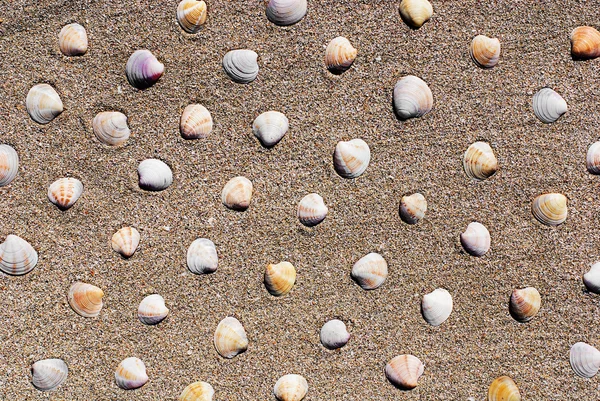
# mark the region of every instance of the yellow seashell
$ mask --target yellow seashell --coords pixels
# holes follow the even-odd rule
[[[519,390],[513,380],[507,376],[501,376],[492,382],[489,388],[488,393],[487,401],[521,401],[521,396]]]
[[[177,7],[177,20],[182,29],[187,32],[192,34],[197,33],[205,22],[207,17],[207,6],[204,1],[192,0],[182,0]]]
[[[557,193],[549,193],[547,194],[542,194],[535,198],[532,204],[532,214],[542,224],[550,226],[557,226],[563,223],[566,219],[568,214],[567,207],[567,199],[564,195]]]
[[[75,282],[70,288],[68,295],[68,303],[75,312],[84,317],[94,317],[98,316],[103,306],[102,299],[104,295],[103,291],[99,288],[93,285],[80,282]]]
[[[593,27],[585,26],[574,28],[571,34],[571,50],[572,58],[576,60],[587,60],[596,58],[600,56],[600,32]]]
[[[385,374],[389,381],[395,386],[401,389],[409,390],[414,388],[418,385],[418,380],[424,371],[424,365],[418,358],[412,355],[398,355],[388,362],[385,368]]]
[[[484,35],[478,35],[472,39],[470,47],[470,54],[472,59],[477,66],[487,69],[492,68],[498,64],[501,48],[500,41],[496,38],[490,38]]]
[[[214,334],[214,345],[216,350],[222,357],[230,359],[247,350],[248,346],[248,340],[243,326],[235,317],[227,317],[221,321],[217,327]]]
[[[433,8],[430,2],[426,0],[402,0],[399,9],[402,18],[407,25],[414,29],[418,29],[426,22],[430,19],[433,14]]]
[[[208,383],[201,381],[197,381],[187,386],[183,391],[179,397],[179,401],[212,401],[214,394],[214,390],[212,386]]]
[[[266,268],[264,276],[264,283],[269,293],[275,296],[281,296],[290,292],[296,281],[296,271],[293,265],[288,262],[282,262],[278,264],[269,264]]]
[[[325,52],[325,64],[329,71],[337,75],[341,74],[350,68],[356,57],[358,52],[356,48],[355,49],[346,37],[335,37],[328,45]]]
[[[538,312],[541,306],[541,297],[537,289],[530,287],[522,289],[514,289],[510,298],[509,310],[514,319],[522,323],[530,321]]]

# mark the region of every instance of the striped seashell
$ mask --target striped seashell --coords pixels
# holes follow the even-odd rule
[[[222,191],[222,203],[228,208],[233,210],[242,211],[246,210],[250,204],[253,189],[252,182],[244,177],[241,176],[233,178],[227,182]]]
[[[388,380],[395,386],[404,390],[409,390],[414,388],[418,385],[418,380],[424,371],[424,365],[418,358],[412,355],[404,354],[406,355],[398,355],[388,362],[385,368],[385,373]]]
[[[433,326],[439,326],[448,319],[453,309],[453,302],[451,294],[446,289],[438,288],[432,292],[423,296],[421,307],[421,311],[424,318],[427,323]]]
[[[36,267],[38,260],[38,255],[34,248],[25,240],[13,234],[7,236],[4,242],[0,246],[0,270],[6,274],[18,276],[26,274]]]
[[[278,264],[269,264],[266,268],[264,275],[264,283],[266,288],[271,295],[278,296],[284,295],[290,292],[296,281],[296,271],[293,265],[288,262],[282,262]]]
[[[399,9],[403,21],[413,29],[418,29],[433,16],[433,8],[430,2],[426,0],[402,0]]]
[[[269,21],[280,26],[288,26],[296,23],[303,19],[307,12],[307,0],[269,0],[266,9],[266,15]]]
[[[427,202],[424,196],[420,193],[416,193],[408,196],[403,196],[400,203],[399,212],[400,217],[405,223],[410,224],[415,224],[419,222],[424,216],[427,210]]]
[[[37,84],[29,90],[26,100],[26,107],[31,119],[40,124],[47,124],[63,112],[63,104],[57,92],[49,84]]]
[[[583,281],[587,289],[593,293],[600,294],[600,262],[595,262],[591,267],[589,271],[583,275]]]
[[[492,68],[498,64],[501,48],[500,41],[496,38],[490,38],[484,35],[478,35],[472,39],[470,47],[470,55],[474,63],[478,66],[485,69]]]
[[[313,227],[319,224],[327,217],[328,209],[324,202],[323,198],[319,195],[315,193],[307,195],[299,202],[298,206],[297,215],[300,222],[307,227]]]
[[[463,157],[463,167],[466,175],[470,178],[482,181],[494,175],[498,170],[498,162],[489,144],[485,142],[475,142],[468,147]]]
[[[153,294],[144,298],[140,303],[138,310],[138,316],[141,322],[147,325],[155,325],[159,323],[165,319],[169,313],[169,309],[165,306],[165,302],[163,297],[157,294]]]
[[[48,197],[50,201],[63,211],[69,209],[80,197],[83,191],[83,184],[76,178],[68,177],[70,178],[61,178],[52,183],[49,187],[48,192]]]
[[[126,74],[129,84],[138,89],[145,89],[150,87],[156,83],[164,73],[164,65],[158,61],[156,57],[148,50],[136,50],[130,57],[126,65]]]
[[[288,374],[279,378],[274,387],[274,394],[278,401],[300,401],[304,399],[308,391],[308,384],[306,380],[303,376],[295,374]]]
[[[247,84],[255,80],[259,71],[259,67],[257,62],[258,54],[251,50],[239,49],[230,51],[224,56],[222,63],[224,70],[231,80],[237,83]]]
[[[415,76],[409,75],[399,80],[394,87],[393,96],[394,109],[399,119],[403,120],[420,117],[431,111],[433,104],[433,98],[432,93],[427,84],[421,79]]]
[[[34,387],[41,391],[50,391],[55,389],[67,380],[68,372],[68,368],[65,362],[60,359],[46,359],[35,362],[32,366],[32,383]]]
[[[90,284],[80,282],[76,282],[70,287],[67,299],[70,306],[76,313],[83,317],[89,318],[98,316],[103,306],[102,299],[105,293],[99,288]]]
[[[227,317],[221,321],[217,327],[214,336],[214,344],[215,348],[220,355],[225,358],[230,359],[246,351],[248,347],[248,341],[245,330],[240,322],[235,317]]]
[[[519,322],[524,323],[530,321],[538,312],[541,306],[541,297],[537,289],[530,287],[522,289],[514,289],[510,298],[509,309],[511,316]]]
[[[339,36],[331,40],[326,49],[325,54],[325,65],[330,72],[337,75],[341,74],[350,68],[356,58],[358,52],[356,48],[354,48],[347,38]]]
[[[218,255],[214,243],[206,238],[201,238],[194,240],[188,249],[187,256],[187,264],[188,268],[192,273],[199,274],[207,274],[215,272],[218,266]]]
[[[18,173],[19,163],[19,158],[17,152],[9,145],[4,144],[0,146],[0,188],[9,185],[16,177]]]
[[[333,156],[333,162],[335,170],[341,177],[350,179],[358,177],[364,173],[368,166],[371,158],[370,149],[367,143],[361,139],[354,139],[349,141],[340,141],[336,146]]]
[[[382,286],[388,275],[388,268],[387,263],[383,257],[376,253],[369,253],[354,264],[351,274],[352,279],[362,288],[366,290],[372,290]]]
[[[531,210],[534,217],[542,224],[550,226],[557,226],[563,223],[566,219],[568,214],[567,205],[567,199],[564,195],[557,193],[549,193],[540,195],[534,199]]]
[[[350,335],[347,330],[346,326],[342,320],[334,319],[329,321],[323,325],[320,331],[320,340],[324,347],[331,350],[340,348],[346,345],[350,338]]]
[[[59,34],[59,46],[62,53],[66,56],[79,56],[83,55],[87,52],[88,44],[88,40],[85,28],[79,24],[74,23],[64,26]]]
[[[142,360],[136,357],[130,357],[123,360],[118,366],[115,372],[115,380],[118,387],[122,389],[127,390],[139,388],[148,382],[148,378],[145,365]]]
[[[493,381],[488,390],[488,401],[521,401],[521,396],[518,388],[512,379],[507,376],[501,376]]]
[[[284,137],[288,130],[289,126],[288,118],[282,113],[277,111],[268,111],[261,114],[254,120],[252,128],[254,134],[259,140],[263,146],[269,148],[275,146]]]
[[[131,257],[136,251],[140,241],[140,235],[138,231],[133,227],[123,227],[116,232],[112,237],[111,241],[112,249],[121,255],[125,258]]]
[[[199,104],[191,104],[186,107],[183,112],[180,121],[180,132],[182,137],[189,140],[194,139],[205,138],[212,132],[213,126],[213,121],[210,112],[203,106]]]
[[[192,34],[199,32],[207,17],[207,6],[205,2],[200,0],[182,0],[177,7],[177,19],[180,26],[185,32]]]
[[[548,124],[557,121],[562,115],[566,113],[568,108],[565,100],[560,95],[550,88],[543,88],[534,95],[533,100],[533,109],[536,116],[544,123]]]
[[[574,60],[588,60],[600,57],[600,32],[592,27],[586,26],[582,26],[574,29],[571,34],[571,55]]]
[[[600,367],[600,351],[594,347],[583,342],[578,342],[573,345],[570,350],[570,363],[573,370],[578,376],[585,378],[591,378],[596,375]]]
[[[139,183],[139,188],[150,191],[162,191],[169,187],[173,181],[173,177],[171,169],[166,163],[158,159],[146,159],[140,163],[138,167]]]
[[[108,112],[101,112],[96,115],[93,120],[93,130],[97,138],[103,143],[110,146],[118,146],[124,144],[128,139],[130,135],[130,130],[127,124],[127,116],[119,112],[110,111]]]
[[[473,222],[468,225],[466,231],[460,234],[460,241],[463,248],[466,252],[473,256],[480,257],[484,255],[489,251],[491,243],[490,233],[483,224],[477,222]]]
[[[212,401],[214,394],[214,389],[209,383],[198,381],[187,386],[183,391],[179,397],[178,401]]]

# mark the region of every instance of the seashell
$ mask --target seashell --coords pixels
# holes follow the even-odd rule
[[[336,171],[342,178],[356,178],[363,174],[370,162],[370,149],[367,143],[361,139],[354,139],[349,141],[340,141],[336,146],[333,156],[333,163]]]
[[[134,389],[141,387],[148,382],[148,377],[146,373],[146,368],[142,360],[136,357],[130,357],[123,360],[118,366],[115,372],[115,380],[118,387],[125,390]]]
[[[588,290],[594,293],[600,294],[600,262],[596,262],[598,263],[593,264],[590,269],[587,273],[583,275],[583,281]]]
[[[132,256],[136,251],[140,241],[140,235],[138,231],[133,227],[123,227],[116,232],[112,237],[111,242],[112,247],[114,251],[122,255],[123,257],[128,258]]]
[[[328,209],[324,202],[323,198],[319,195],[315,193],[308,194],[298,204],[297,216],[302,224],[308,227],[314,227],[323,221],[328,213]]]
[[[203,106],[199,104],[191,104],[186,107],[183,112],[180,121],[180,133],[184,139],[194,139],[205,138],[212,132],[213,122],[210,112]]]
[[[410,118],[420,117],[431,111],[433,104],[433,97],[431,91],[425,82],[416,76],[408,75],[399,80],[394,87],[393,96],[394,109],[398,117],[402,120],[406,120]]]
[[[257,53],[251,50],[239,49],[230,51],[224,56],[222,63],[224,70],[231,79],[233,81],[237,83],[247,84],[255,80],[259,71],[259,67],[257,61],[258,56]]]
[[[563,114],[567,112],[567,103],[560,95],[550,88],[543,88],[534,95],[533,100],[533,109],[536,116],[544,123],[552,123],[558,120]]]
[[[25,240],[15,235],[9,234],[0,246],[0,270],[6,274],[18,276],[26,274],[36,267],[38,260],[38,255],[34,248]]]
[[[570,350],[570,363],[573,370],[578,376],[585,378],[591,378],[597,374],[600,366],[600,351],[594,347],[583,342],[578,342],[573,345]]]
[[[329,321],[323,325],[320,331],[320,340],[324,347],[331,350],[340,348],[346,345],[350,338],[350,334],[348,332],[345,324],[340,320],[335,319]]]
[[[214,389],[209,383],[198,381],[187,386],[183,391],[179,397],[178,401],[212,401],[214,394]]]
[[[269,148],[275,146],[283,137],[288,132],[289,122],[286,116],[282,113],[275,111],[268,111],[259,115],[254,121],[252,126],[254,135],[257,137],[263,146]]]
[[[267,5],[266,10],[266,15],[269,21],[280,26],[288,26],[296,23],[303,19],[307,11],[307,0],[270,0]]]
[[[486,227],[480,223],[476,222],[473,222],[468,225],[466,230],[460,236],[460,241],[463,248],[466,252],[473,256],[479,257],[488,252],[491,243],[490,234]]]
[[[155,325],[159,323],[166,318],[170,310],[165,306],[165,302],[163,297],[157,294],[153,294],[144,298],[141,302],[138,308],[138,316],[141,322],[147,325]]]
[[[57,92],[49,84],[39,84],[32,87],[29,91],[26,100],[26,107],[31,119],[40,124],[47,124],[60,114],[63,112],[63,104]]]
[[[354,61],[357,55],[357,49],[353,47],[347,38],[339,36],[331,40],[326,49],[325,54],[325,65],[330,72],[337,75],[341,74],[350,68]]]
[[[588,149],[586,160],[586,165],[588,170],[591,174],[600,175],[600,140],[591,145]]]
[[[469,146],[464,155],[463,160],[463,167],[466,174],[469,178],[482,181],[494,175],[498,170],[498,163],[492,149],[488,143],[484,142],[475,142]]]
[[[99,288],[90,284],[80,282],[76,282],[70,287],[67,299],[69,304],[74,311],[81,316],[89,318],[98,316],[103,306],[102,299],[104,295],[103,291]]]
[[[296,281],[296,271],[293,265],[288,262],[282,262],[278,264],[269,264],[266,268],[264,276],[264,283],[266,288],[271,295],[277,296],[281,296],[290,292]]]
[[[488,401],[521,401],[521,396],[519,390],[516,385],[512,379],[506,376],[501,376],[494,380],[490,386],[488,390]]]
[[[557,226],[563,223],[566,219],[568,214],[567,205],[567,199],[564,195],[557,193],[548,193],[546,194],[542,194],[535,198],[532,204],[532,214],[542,224],[550,226]]]
[[[32,366],[32,383],[39,391],[50,391],[55,389],[61,385],[67,378],[68,374],[68,368],[65,362],[60,359],[46,359],[35,362]]]
[[[96,115],[93,120],[93,130],[97,138],[103,143],[110,146],[118,146],[126,142],[131,134],[127,122],[127,118],[123,113],[117,112],[101,112]]]
[[[308,391],[308,384],[306,380],[303,376],[295,374],[288,374],[279,378],[274,387],[274,394],[279,401],[300,401],[304,399]]]
[[[413,29],[418,29],[433,16],[433,8],[430,2],[426,0],[402,0],[399,9],[403,21]]]
[[[145,190],[152,191],[161,191],[169,187],[173,183],[173,178],[171,168],[165,163],[158,159],[146,159],[140,163],[138,167],[139,183],[139,187]]]
[[[182,0],[177,7],[177,19],[179,24],[184,31],[191,34],[197,33],[205,22],[207,17],[207,6],[204,1],[194,0]]]
[[[19,164],[19,158],[17,152],[9,145],[0,145],[0,187],[6,186],[12,182],[15,178],[17,176]]]
[[[248,347],[248,340],[243,326],[235,317],[225,317],[218,325],[214,334],[214,345],[216,350],[222,357],[230,359],[246,351]]]
[[[571,52],[573,60],[587,60],[596,58],[600,56],[600,32],[592,27],[586,26],[574,28],[571,34]]]
[[[448,319],[453,309],[453,302],[451,294],[446,289],[438,288],[432,292],[423,296],[421,307],[421,311],[424,318],[427,323],[433,326],[439,326]]]
[[[478,35],[473,38],[470,47],[470,55],[475,64],[480,67],[486,69],[492,68],[498,64],[501,48],[500,41],[496,38],[490,38],[484,35]]]
[[[403,196],[400,203],[399,214],[401,219],[408,224],[415,224],[424,217],[427,210],[427,202],[424,196],[420,193],[416,193],[409,196]]]
[[[404,354],[406,355],[398,355],[388,362],[385,368],[385,373],[388,380],[395,386],[401,389],[408,390],[415,388],[418,384],[418,380],[424,371],[424,365],[416,356]]]
[[[354,264],[351,272],[351,276],[354,281],[365,290],[372,290],[382,286],[388,275],[388,268],[387,263],[383,257],[376,253],[370,253],[363,257]]]
[[[537,289],[530,287],[522,289],[514,289],[510,298],[509,310],[512,317],[519,322],[524,323],[530,321],[538,312],[541,306],[541,297]]]
[[[187,256],[187,264],[188,268],[192,273],[199,274],[207,274],[215,272],[218,266],[218,257],[215,245],[212,241],[204,238],[200,238],[195,240],[194,240],[188,249]]]
[[[79,56],[84,54],[87,52],[88,44],[88,40],[85,28],[79,24],[73,23],[63,27],[59,34],[59,46],[62,53],[66,56]]]
[[[129,84],[138,89],[145,89],[150,87],[155,84],[164,73],[164,65],[158,61],[154,55],[148,50],[136,50],[130,57],[126,65],[126,74]]]
[[[222,191],[222,203],[228,208],[233,210],[244,211],[249,207],[253,189],[252,182],[248,179],[239,175],[227,182]]]
[[[83,184],[76,178],[68,177],[70,178],[61,178],[52,183],[49,187],[48,192],[48,197],[50,201],[63,211],[69,209],[80,197],[83,191]]]

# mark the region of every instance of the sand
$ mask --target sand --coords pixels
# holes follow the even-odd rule
[[[287,373],[303,374],[311,386],[306,400],[484,400],[489,384],[500,375],[512,376],[526,400],[597,400],[599,379],[584,380],[573,375],[568,359],[570,345],[581,340],[600,347],[598,296],[585,292],[580,276],[599,258],[598,178],[586,173],[586,148],[599,137],[600,61],[575,62],[570,59],[569,34],[577,25],[599,25],[598,2],[468,1],[433,1],[435,16],[419,30],[410,30],[399,18],[397,1],[310,1],[307,18],[286,29],[268,23],[261,1],[210,1],[206,27],[195,36],[183,34],[175,19],[176,1],[4,1],[0,3],[0,142],[13,145],[22,160],[18,178],[0,191],[0,235],[16,234],[31,242],[41,257],[35,270],[23,277],[2,277],[0,296],[0,398],[7,400],[175,400],[186,385],[199,379],[212,383],[218,400],[270,400],[276,379]],[[422,118],[400,122],[391,110],[391,92],[397,80],[408,73],[426,80],[435,98],[434,110]],[[341,179],[332,168],[331,155],[337,141],[362,138],[371,146],[372,160],[365,174],[356,180]],[[127,84],[123,69],[132,51],[149,48],[167,68],[158,84],[142,92]],[[35,124],[24,109],[27,91],[41,81],[55,86],[66,110],[48,126]],[[231,314],[245,325],[250,344],[247,352],[229,361],[217,356],[211,340],[218,321]],[[461,156],[474,140],[489,141],[499,160],[501,171],[486,182],[471,182],[462,171]],[[99,144],[90,128],[93,116],[104,109],[127,113],[132,134],[125,147],[113,149]],[[407,393],[392,387],[383,374],[386,361],[405,352],[422,359],[426,368],[417,388]],[[569,220],[558,228],[546,228],[532,218],[529,207],[534,197],[549,190],[564,193],[569,199]],[[246,86],[230,82],[220,65],[224,53],[235,48],[251,48],[260,55],[258,80]],[[381,288],[366,293],[348,275],[354,262],[369,252],[380,252],[389,263],[390,276]],[[263,149],[251,132],[252,119],[268,109],[283,111],[290,120],[290,132],[273,150]],[[65,301],[69,286],[79,279],[104,289],[105,305],[98,319],[76,316]],[[216,126],[206,140],[186,141],[177,132],[182,108],[196,101],[210,109]],[[51,357],[63,358],[70,368],[68,380],[53,393],[40,393],[31,384],[30,364]],[[156,156],[172,167],[175,183],[164,192],[150,193],[138,189],[136,168],[142,160]],[[201,277],[186,271],[185,256],[189,244],[200,236],[215,242],[220,258],[217,273]],[[340,77],[330,75],[323,66],[324,47],[337,35],[346,36],[360,51],[354,66]],[[439,287],[448,288],[454,299],[454,312],[441,327],[427,326],[419,312],[421,296]],[[269,296],[261,281],[266,264],[288,260],[298,268],[297,284],[287,297]],[[532,112],[532,94],[548,85],[564,97],[570,109],[557,123],[544,126]],[[507,312],[512,289],[534,285],[542,295],[542,310],[529,324],[518,324]],[[499,66],[487,72],[476,67],[467,55],[470,39],[480,33],[498,37],[503,45]],[[238,174],[253,180],[254,192],[251,207],[244,213],[228,211],[219,201],[223,184]],[[65,213],[47,201],[47,186],[62,176],[77,176],[85,186],[82,198]],[[121,360],[134,355],[145,361],[150,381],[139,390],[123,391],[114,384],[114,370]],[[59,52],[57,38],[62,26],[73,21],[85,25],[91,45],[84,57],[66,58]],[[330,209],[327,219],[315,229],[302,228],[295,216],[297,202],[309,192],[321,193]],[[472,220],[486,224],[492,236],[492,250],[480,259],[462,252],[458,236]],[[157,327],[144,326],[137,318],[137,305],[146,294],[161,293],[172,314]],[[414,226],[403,224],[396,213],[401,195],[422,191],[430,204],[425,220]],[[344,349],[329,352],[319,344],[320,326],[333,317],[345,321],[353,337]],[[110,235],[125,224],[137,227],[142,237],[140,248],[130,260],[121,259],[109,246]]]

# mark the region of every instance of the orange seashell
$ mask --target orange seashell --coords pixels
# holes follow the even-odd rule
[[[574,29],[571,34],[571,55],[574,60],[587,60],[596,58],[600,56],[600,32],[594,28],[587,26],[582,26]]]

